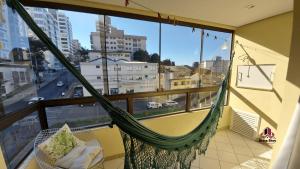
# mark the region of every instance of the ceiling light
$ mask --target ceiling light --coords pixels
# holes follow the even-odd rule
[[[251,9],[255,7],[255,5],[253,4],[249,4],[245,7],[248,9]]]

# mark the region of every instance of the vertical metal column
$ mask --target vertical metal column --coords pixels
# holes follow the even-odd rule
[[[159,92],[162,88],[161,83],[161,74],[160,76],[161,70],[161,23],[159,23],[159,56],[158,71],[159,84],[159,88],[158,86]]]
[[[105,55],[102,55],[105,57],[102,57],[102,63],[103,77],[104,93],[104,95],[109,95],[109,87],[108,76],[107,59],[106,42],[106,15],[103,15],[104,19],[104,31],[103,29],[104,37],[103,35],[104,39],[104,51],[102,48],[101,52]],[[100,38],[100,45],[101,43],[101,27],[99,22],[99,24],[100,30],[99,28],[100,34],[99,32]]]
[[[199,82],[198,87],[200,88],[201,87],[202,79],[201,67],[201,63],[203,60],[203,50],[204,36],[204,30],[202,27],[201,32],[201,38],[200,51],[200,55],[199,70]]]

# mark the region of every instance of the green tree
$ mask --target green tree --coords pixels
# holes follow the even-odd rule
[[[33,69],[36,73],[44,70],[44,67],[45,57],[43,52],[47,50],[49,50],[48,49],[44,43],[41,40],[31,37],[29,39],[30,54],[32,62]]]
[[[175,62],[170,60],[171,59],[166,59],[162,61],[161,60],[161,65],[168,66],[175,66]]]
[[[89,60],[89,58],[88,53],[89,53],[88,49],[87,49],[83,47],[80,47],[82,48],[75,53],[78,54],[80,56],[80,60],[81,62],[85,62]]]
[[[160,56],[156,53],[155,53],[151,55],[150,60],[151,63],[159,63],[160,61]]]
[[[137,61],[146,62],[150,61],[150,57],[147,51],[141,50],[137,50],[139,51],[134,52],[133,56],[133,60]]]

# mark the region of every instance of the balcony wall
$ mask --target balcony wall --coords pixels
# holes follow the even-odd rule
[[[183,113],[174,115],[160,117],[151,119],[143,120],[142,123],[146,126],[156,131],[166,135],[175,136],[182,135],[190,131],[198,125],[204,118],[208,114],[209,108],[204,110],[196,111],[187,113]],[[87,131],[79,134],[78,137],[83,140],[89,140],[95,138],[99,139],[104,149],[104,155],[107,160],[116,158],[121,156],[124,154],[123,143],[118,129],[115,125],[113,128],[105,127],[98,128],[92,129]],[[229,106],[226,106],[222,117],[218,125],[219,129],[229,128],[228,127],[230,123],[230,118],[231,110]],[[28,164],[24,164],[26,169],[37,169],[39,168],[35,160],[31,159]]]
[[[300,68],[300,47],[299,49],[300,41],[300,1],[294,1],[293,25],[293,31],[292,38],[290,55],[289,59],[287,75],[285,83],[283,83],[285,87],[285,92],[283,96],[283,99],[281,111],[282,112],[279,117],[278,124],[277,144],[275,145],[273,153],[272,164],[276,159],[276,157],[286,134],[294,111],[298,100],[300,95],[300,80],[299,76]],[[294,147],[293,155],[291,157],[291,161],[289,164],[289,168],[299,168],[299,142]]]
[[[0,168],[3,169],[1,168],[6,169],[5,161],[2,153],[1,146],[0,149]]]
[[[293,14],[291,12],[269,18],[237,28],[234,41],[238,41],[244,48],[244,51],[241,46],[235,43],[235,54],[232,73],[229,105],[234,109],[238,109],[246,112],[257,113],[262,119],[260,129],[260,133],[265,127],[269,127],[274,130],[277,129],[279,117],[282,112],[283,98],[285,90],[285,86],[283,85],[285,81],[287,73],[290,50],[292,30],[292,22]],[[240,58],[248,55],[250,57],[249,62],[250,65],[263,64],[276,64],[273,86],[274,90],[269,91],[240,88],[236,87],[237,75],[237,65],[248,65],[248,59],[244,61]]]

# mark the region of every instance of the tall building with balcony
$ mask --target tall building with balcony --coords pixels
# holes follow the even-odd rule
[[[121,54],[126,53],[130,53],[132,57],[132,55],[135,51],[142,50],[146,50],[146,42],[147,38],[144,36],[129,35],[124,33],[124,30],[121,30],[111,25],[111,18],[107,16],[105,16],[105,25],[104,22],[104,17],[99,15],[99,19],[96,24],[96,32],[91,32],[90,36],[91,44],[91,49],[94,50],[100,50],[100,51],[105,49],[104,42],[106,42],[106,50],[107,52],[116,53],[116,52]]]
[[[28,59],[25,55],[23,58],[23,51],[27,50],[29,46],[27,34],[27,27],[18,14],[12,12],[12,10],[5,5],[2,8],[2,17],[3,19],[1,24],[0,25],[0,57],[1,61],[15,61],[15,57],[13,57],[19,54],[21,55],[17,57],[16,58],[20,58],[21,60],[26,59]],[[17,54],[16,51],[22,51]]]
[[[57,20],[57,10],[52,10],[44,8],[28,7],[26,7],[27,12],[29,13],[36,23],[48,36],[52,41],[55,44],[61,49],[61,46],[59,37],[60,37]],[[28,29],[28,33],[29,37],[33,37],[37,38],[35,34],[31,31],[33,30]]]
[[[108,58],[107,64],[108,78],[109,94],[114,94],[129,93],[138,92],[155,91],[158,87],[158,63],[136,62],[121,60],[115,61]],[[103,75],[102,58],[89,62],[80,62],[81,74],[100,92],[98,93],[104,94],[104,83],[103,79],[104,79]],[[84,88],[84,95],[89,96],[90,94]]]
[[[73,38],[72,31],[72,26],[70,21],[69,20],[69,19],[63,12],[59,11],[57,15],[57,19],[59,32],[60,43],[61,49],[65,56],[68,57],[72,56],[73,52],[72,47],[72,42]]]

